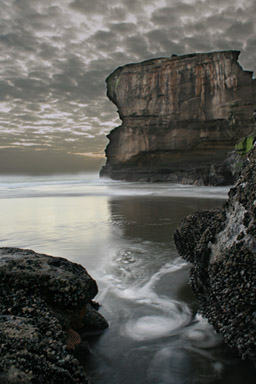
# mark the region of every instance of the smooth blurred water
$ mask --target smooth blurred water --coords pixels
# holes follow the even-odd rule
[[[237,360],[226,351],[219,336],[205,320],[196,314],[197,304],[188,284],[189,265],[179,258],[173,240],[173,234],[179,223],[185,216],[197,210],[221,206],[227,196],[228,188],[196,187],[179,185],[117,182],[99,178],[94,174],[36,176],[0,176],[0,215],[1,231],[0,246],[12,246],[32,249],[36,251],[64,257],[82,264],[97,281],[99,286],[99,293],[96,299],[102,304],[101,311],[110,323],[110,328],[101,336],[90,340],[92,355],[85,366],[94,384],[141,384],[226,383],[239,384],[245,381],[250,384],[255,380],[255,371],[250,365]]]

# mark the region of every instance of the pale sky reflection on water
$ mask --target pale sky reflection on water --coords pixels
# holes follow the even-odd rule
[[[95,252],[100,259],[102,244],[106,244],[109,234],[108,219],[109,215],[107,202],[105,197],[91,197],[64,197],[60,198],[48,197],[42,198],[4,199],[0,199],[1,223],[1,246],[11,246],[29,248],[33,249],[34,251],[46,253],[56,256],[61,256],[66,257],[73,261],[81,262],[88,268],[93,268]],[[85,259],[81,261],[81,256]]]
[[[37,252],[47,253],[56,256],[62,256],[83,264],[88,270],[93,271],[110,252],[113,243],[117,243],[121,234],[133,231],[139,236],[152,217],[156,218],[164,214],[168,220],[183,214],[183,203],[192,211],[196,207],[208,206],[212,197],[221,201],[226,197],[228,188],[197,188],[190,186],[174,185],[163,183],[156,184],[144,183],[129,183],[100,179],[97,174],[87,173],[74,175],[36,176],[0,176],[0,225],[1,231],[0,246],[9,246],[33,249]],[[189,197],[178,202],[183,196]],[[195,196],[202,197],[197,199],[190,199]],[[165,199],[166,205],[161,201]]]

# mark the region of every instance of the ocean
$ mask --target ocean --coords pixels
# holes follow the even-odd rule
[[[91,353],[85,368],[94,384],[197,384],[201,383],[228,384],[255,383],[255,370],[251,365],[236,358],[226,349],[221,338],[198,312],[197,302],[188,283],[190,265],[178,256],[173,240],[174,231],[185,216],[198,210],[220,207],[227,198],[229,187],[201,187],[160,183],[132,183],[100,179],[96,173],[80,173],[82,174],[41,176],[16,175],[0,176],[0,217],[1,227],[0,246],[18,247],[65,258],[83,265],[98,284],[99,290],[96,300],[101,304],[100,310],[111,326],[100,336],[91,337],[89,341]]]

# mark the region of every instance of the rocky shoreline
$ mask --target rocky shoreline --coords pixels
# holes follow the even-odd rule
[[[71,262],[63,258],[39,254],[29,250],[14,248],[0,248],[0,283],[1,287],[0,310],[0,341],[1,349],[0,372],[0,384],[20,384],[24,383],[45,384],[87,384],[89,381],[79,358],[89,353],[88,343],[80,336],[79,332],[101,332],[108,327],[106,320],[97,312],[98,304],[92,301],[98,291],[96,283],[82,266]]]
[[[180,255],[186,260],[193,264],[191,271],[191,285],[199,301],[200,311],[223,337],[227,345],[244,359],[252,360],[256,365],[256,228],[256,147],[254,146],[249,155],[241,174],[235,186],[230,190],[228,200],[220,210],[196,212],[183,220],[174,236],[176,246]]]
[[[71,262],[63,258],[39,254],[29,250],[14,248],[0,248],[0,284],[1,288],[0,307],[0,344],[1,348],[0,375],[0,384],[85,384],[90,383],[83,368],[83,360],[90,353],[87,341],[83,338],[83,334],[100,333],[109,326],[97,310],[98,306],[93,300],[98,291],[96,283],[82,266]],[[256,363],[256,237],[256,146],[248,156],[239,180],[229,193],[229,198],[222,209],[198,212],[185,218],[175,233],[175,243],[181,256],[193,264],[191,271],[191,284],[200,304],[200,311],[223,337],[227,345],[244,359],[248,359]]]

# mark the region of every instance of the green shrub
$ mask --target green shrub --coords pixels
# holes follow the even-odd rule
[[[235,148],[239,155],[244,155],[248,153],[253,147],[254,136],[248,136],[241,140],[235,147]]]

